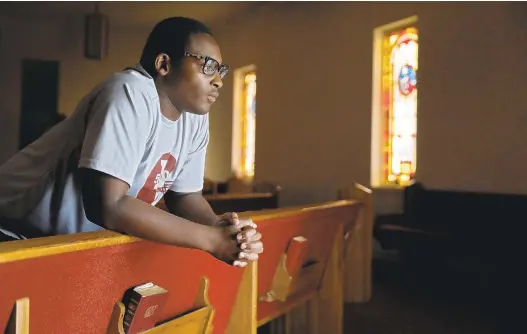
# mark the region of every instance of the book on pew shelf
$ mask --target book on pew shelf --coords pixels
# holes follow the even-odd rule
[[[168,298],[168,291],[151,282],[136,287],[128,292],[124,300],[126,310],[123,322],[123,327],[126,334],[134,334],[154,328],[159,316]]]
[[[291,277],[296,277],[299,273],[303,266],[307,255],[308,247],[307,238],[300,236],[298,236],[291,239],[286,251],[286,268],[288,272]]]

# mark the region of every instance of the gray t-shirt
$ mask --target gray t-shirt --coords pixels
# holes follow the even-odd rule
[[[208,115],[201,116],[184,112],[177,121],[172,121],[163,116],[160,109],[159,97],[153,79],[138,65],[115,74],[98,86],[82,100],[72,115],[51,129],[39,139],[15,155],[0,168],[0,217],[10,222],[11,230],[14,225],[16,232],[33,236],[77,233],[103,229],[87,219],[83,208],[80,184],[77,171],[79,167],[94,169],[125,181],[131,187],[127,194],[155,206],[168,190],[184,193],[200,191],[203,186],[205,159],[209,138],[209,126]]]

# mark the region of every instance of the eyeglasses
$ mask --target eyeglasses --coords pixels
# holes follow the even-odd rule
[[[223,78],[227,73],[229,69],[229,66],[225,64],[219,64],[219,62],[213,58],[206,56],[204,56],[197,54],[187,52],[186,51],[185,56],[192,57],[196,58],[200,60],[205,60],[205,61],[202,68],[203,73],[209,76],[213,76],[217,71],[221,77],[219,78]]]

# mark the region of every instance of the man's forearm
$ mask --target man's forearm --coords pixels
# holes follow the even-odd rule
[[[200,193],[177,194],[169,190],[165,196],[165,203],[168,209],[172,214],[203,225],[215,225],[218,221],[218,216],[215,214],[210,205]]]
[[[106,228],[154,242],[189,248],[193,248],[211,252],[214,237],[212,229],[207,226],[199,225],[180,217],[175,216],[135,198],[128,196],[124,196],[111,207],[105,211],[103,217]]]

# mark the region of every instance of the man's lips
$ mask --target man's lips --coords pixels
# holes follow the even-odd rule
[[[212,93],[207,96],[207,98],[210,103],[214,103],[219,95],[219,93],[215,92],[216,93]]]

